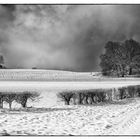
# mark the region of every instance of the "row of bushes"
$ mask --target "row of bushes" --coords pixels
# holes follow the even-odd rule
[[[140,97],[140,86],[129,86],[127,87],[119,88],[119,95],[120,99],[129,98]]]
[[[84,90],[69,91],[65,91],[58,93],[58,98],[65,102],[66,105],[73,104],[92,104],[101,102],[105,102],[115,100],[123,100],[121,99],[127,98],[140,97],[140,86],[127,86],[129,87],[125,87],[114,89],[116,88],[110,89],[100,89]]]
[[[15,101],[20,104],[21,104],[22,107],[25,108],[27,107],[27,102],[30,98],[31,101],[35,101],[36,99],[39,95],[37,92],[32,92],[27,91],[23,92],[0,92],[0,108],[3,108],[3,103],[5,102],[9,104],[9,109],[12,109],[12,103]]]
[[[127,86],[129,87],[125,87],[114,89],[116,88],[110,89],[101,89],[83,90],[69,91],[65,91],[58,93],[58,98],[59,98],[64,101],[66,105],[73,104],[93,104],[101,102],[106,102],[114,100],[121,100],[127,98],[140,97],[140,86]],[[28,100],[35,101],[40,94],[36,93],[38,92],[32,92],[26,91],[24,92],[0,92],[0,108],[3,108],[3,103],[5,102],[9,104],[9,109],[12,109],[12,103],[15,101],[20,104],[24,108],[28,107],[27,106],[27,102]]]

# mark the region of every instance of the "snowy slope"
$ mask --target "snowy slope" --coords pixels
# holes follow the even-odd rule
[[[119,103],[110,104],[106,104],[87,106],[57,106],[50,108],[41,108],[35,109],[35,108],[28,110],[22,110],[7,112],[9,111],[1,112],[0,115],[0,134],[5,135],[5,134],[14,135],[117,135],[121,134],[131,126],[135,120],[133,119],[139,118],[140,114],[139,115],[135,112],[140,112],[140,101],[139,99],[135,99],[133,100],[125,100]],[[127,135],[130,133],[124,133]]]
[[[140,79],[140,78],[133,77],[115,78],[107,77],[103,77],[101,73],[99,72],[77,72],[67,71],[53,70],[49,70],[27,69],[0,69],[0,81],[113,81],[111,80],[117,81],[121,80],[126,81],[139,81]]]
[[[78,72],[65,71],[53,70],[40,70],[24,69],[1,69],[0,72],[0,80],[23,80],[38,81],[42,81],[46,80],[48,81],[52,81],[56,80],[54,81],[61,80],[59,81],[68,80],[92,80],[93,78],[93,73],[89,72],[82,72],[84,73]],[[94,76],[95,78],[95,75]]]

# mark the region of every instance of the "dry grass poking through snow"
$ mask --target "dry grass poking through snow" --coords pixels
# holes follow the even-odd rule
[[[0,134],[3,135],[113,135],[118,134],[117,132],[122,129],[119,128],[121,128],[128,127],[127,122],[129,122],[129,119],[133,117],[135,115],[135,111],[136,111],[140,110],[140,99],[136,98],[132,99],[125,99],[119,102],[114,103],[116,102],[106,104],[102,104],[104,103],[89,106],[81,105],[82,106],[77,105],[73,106],[57,106],[50,108],[31,108],[19,110],[11,110],[13,111],[5,110],[1,110],[0,117]]]

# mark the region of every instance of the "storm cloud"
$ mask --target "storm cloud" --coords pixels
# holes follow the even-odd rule
[[[0,53],[4,56],[5,64],[9,68],[31,68],[33,67],[49,69],[56,69],[78,71],[100,71],[99,62],[99,57],[104,50],[105,43],[110,40],[115,41],[122,41],[126,39],[134,38],[135,40],[140,41],[140,5],[0,5]]]

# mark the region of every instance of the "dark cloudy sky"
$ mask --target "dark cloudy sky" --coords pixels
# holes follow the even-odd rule
[[[9,68],[30,68],[34,67],[50,69],[58,69],[78,71],[96,71],[100,70],[99,65],[99,58],[100,54],[104,51],[104,46],[106,42],[110,40],[115,41],[122,41],[126,39],[132,38],[140,42],[140,5],[0,5],[0,53],[4,56],[5,64]]]

